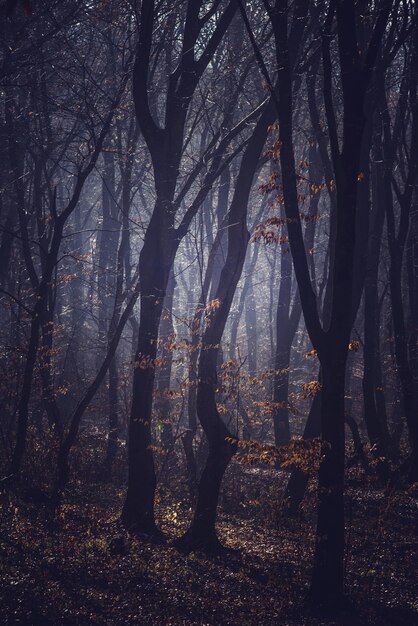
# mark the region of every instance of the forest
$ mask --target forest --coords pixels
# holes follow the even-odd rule
[[[418,7],[415,0],[0,0],[0,603],[2,624],[33,626],[141,625],[418,626]]]

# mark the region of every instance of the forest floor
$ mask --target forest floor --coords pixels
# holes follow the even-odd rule
[[[418,514],[418,487],[400,490],[384,489],[369,481],[355,468],[348,472],[346,519],[347,523],[346,586],[348,603],[337,618],[321,618],[310,615],[304,601],[308,587],[312,562],[315,521],[315,485],[311,487],[299,517],[289,518],[279,502],[286,474],[272,469],[241,466],[234,460],[226,477],[219,511],[218,532],[223,543],[237,552],[215,557],[194,553],[185,556],[169,544],[186,529],[191,516],[191,509],[186,497],[173,498],[173,490],[161,489],[157,505],[158,522],[168,538],[168,545],[151,545],[124,533],[118,520],[124,495],[123,484],[78,483],[70,489],[53,519],[46,509],[31,501],[30,489],[25,495],[3,495],[0,502],[0,623],[6,625],[56,626],[99,625],[261,625],[298,626],[341,625],[418,626]]]

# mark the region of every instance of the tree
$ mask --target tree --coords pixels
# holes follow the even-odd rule
[[[360,59],[354,3],[349,1],[331,2],[325,20],[324,37],[329,39],[335,12],[343,101],[342,146],[338,141],[335,113],[332,107],[329,56],[323,56],[326,106],[327,122],[329,131],[337,194],[335,256],[332,269],[332,302],[329,328],[324,331],[320,322],[315,293],[312,288],[304,245],[298,203],[297,184],[293,145],[292,106],[292,69],[295,61],[292,56],[291,31],[288,37],[288,2],[277,1],[274,6],[265,3],[273,28],[275,38],[279,93],[276,103],[279,124],[280,154],[284,202],[288,226],[289,242],[306,326],[312,343],[320,361],[322,374],[321,409],[321,427],[323,443],[322,460],[319,472],[319,498],[316,546],[311,586],[311,597],[316,604],[336,605],[341,602],[344,582],[344,457],[345,453],[344,406],[345,370],[352,323],[353,270],[355,243],[357,194],[361,146],[365,123],[365,99],[379,48],[392,8],[392,3],[384,2],[377,13],[366,54]],[[302,5],[296,4],[295,12]]]
[[[184,28],[177,67],[171,69],[167,86],[163,128],[151,113],[148,80],[154,28],[158,17],[153,0],[142,2],[138,44],[133,79],[133,97],[138,123],[151,155],[154,170],[156,201],[145,236],[139,260],[139,273],[141,285],[141,303],[136,358],[137,366],[134,371],[132,406],[129,430],[129,467],[128,490],[122,514],[122,520],[129,529],[151,536],[158,536],[154,515],[154,496],[156,481],[151,445],[151,417],[154,380],[154,366],[157,350],[158,331],[169,274],[178,245],[197,209],[186,212],[180,225],[176,228],[175,219],[179,204],[175,197],[183,148],[188,110],[195,90],[203,73],[210,62],[236,10],[235,4],[231,1],[220,15],[215,28],[203,45],[197,40],[205,30],[205,24],[218,13],[216,4],[200,18],[203,2],[187,2],[184,20]]]

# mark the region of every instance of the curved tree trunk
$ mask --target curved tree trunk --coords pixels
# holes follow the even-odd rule
[[[238,282],[243,268],[249,236],[247,229],[247,207],[253,179],[267,135],[269,125],[275,120],[275,104],[270,100],[259,120],[243,155],[235,190],[228,216],[228,250],[215,298],[220,302],[219,308],[215,309],[209,319],[203,338],[199,361],[198,376],[197,407],[198,415],[209,444],[209,454],[199,483],[197,504],[191,526],[184,536],[175,543],[180,549],[189,550],[201,549],[211,551],[220,547],[215,528],[217,504],[222,478],[230,460],[236,451],[236,444],[228,440],[233,437],[219,415],[216,404],[217,363],[220,344]]]

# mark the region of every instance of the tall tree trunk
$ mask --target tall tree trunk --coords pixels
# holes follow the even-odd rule
[[[408,354],[408,341],[406,328],[402,290],[402,268],[409,226],[414,187],[418,178],[418,99],[417,95],[418,75],[417,67],[418,59],[418,28],[415,26],[409,71],[405,75],[401,84],[397,115],[393,135],[391,135],[391,120],[384,101],[381,110],[384,137],[383,150],[385,161],[385,170],[383,179],[388,241],[390,256],[389,276],[396,363],[402,392],[405,415],[408,427],[411,450],[409,462],[409,479],[415,483],[418,479],[418,389],[415,382]],[[396,156],[397,140],[396,133],[400,131],[405,120],[408,101],[410,106],[411,121],[408,172],[405,177],[403,190],[401,191],[391,171]],[[400,208],[399,227],[396,233],[392,185],[395,189]]]
[[[318,480],[319,499],[314,566],[311,581],[311,594],[320,602],[339,602],[344,584],[344,498],[343,494],[344,484],[345,439],[344,418],[344,401],[346,350],[344,345],[338,357],[334,345],[328,347],[331,353],[322,362],[321,428],[324,456],[320,466]]]
[[[411,450],[409,462],[409,477],[412,482],[418,482],[418,421],[417,417],[418,395],[408,356],[408,346],[404,316],[402,292],[402,269],[403,247],[393,241],[394,229],[388,225],[388,237],[391,256],[389,273],[390,277],[390,291],[394,336],[396,364],[401,387],[404,410],[408,427]],[[389,199],[387,206],[388,223],[393,221],[393,213],[391,212]]]
[[[290,327],[289,315],[291,300],[292,276],[292,262],[288,248],[285,244],[281,250],[280,283],[276,317],[276,343],[275,366],[273,401],[275,405],[273,413],[273,421],[276,446],[287,445],[290,440],[290,433],[288,403],[289,383],[289,373],[291,346],[296,332],[298,320]]]
[[[198,465],[193,448],[193,444],[197,431],[197,384],[198,378],[197,373],[199,353],[199,348],[202,332],[202,323],[210,289],[210,300],[214,299],[219,283],[222,261],[226,256],[227,232],[227,215],[230,184],[230,177],[229,168],[226,168],[227,172],[223,172],[220,178],[216,210],[217,220],[217,232],[210,251],[199,300],[191,324],[191,339],[189,349],[189,368],[188,372],[189,378],[188,405],[188,428],[182,439],[185,452],[187,469],[187,481],[191,498],[194,503],[197,496],[197,483]]]
[[[364,364],[363,387],[365,421],[370,442],[375,450],[375,455],[378,459],[385,458],[389,451],[389,443],[387,425],[382,422],[382,416],[378,411],[376,392],[377,385],[376,364],[376,353],[380,342],[378,318],[379,312],[378,277],[381,242],[384,220],[384,207],[378,187],[382,172],[380,165],[376,164],[372,173],[373,179],[372,187],[373,197],[372,227],[369,243],[369,250],[364,295]],[[386,462],[379,461],[378,470],[381,479],[387,478],[388,467]],[[376,160],[379,164],[382,158],[380,142],[381,138],[377,137],[375,145]]]
[[[411,220],[407,249],[407,271],[410,315],[409,318],[409,358],[415,383],[418,387],[418,194],[415,192],[413,209],[411,213]]]
[[[267,135],[268,127],[275,119],[275,104],[270,100],[258,122],[243,155],[233,198],[228,216],[228,251],[215,297],[219,302],[219,307],[213,311],[204,333],[199,360],[197,402],[198,415],[209,444],[209,451],[206,463],[199,483],[197,504],[191,526],[184,536],[177,541],[177,546],[188,551],[199,549],[215,551],[220,547],[215,528],[217,505],[223,475],[236,450],[236,445],[231,441],[232,435],[218,413],[215,396],[217,381],[217,364],[220,344],[235,292],[244,264],[249,236],[246,223],[248,202],[253,180]]]
[[[288,24],[287,3],[281,0],[273,7],[267,8],[274,29],[280,99],[275,100],[278,113],[280,149],[284,204],[288,221],[289,240],[306,326],[312,343],[318,354],[322,368],[321,427],[323,440],[321,469],[319,473],[318,514],[315,554],[310,596],[315,605],[339,606],[343,596],[344,534],[344,397],[345,369],[352,322],[353,294],[353,268],[356,228],[356,202],[361,146],[365,122],[364,111],[365,96],[378,50],[377,43],[383,35],[391,8],[389,2],[378,15],[367,55],[367,64],[363,66],[360,59],[356,30],[356,15],[354,3],[344,1],[331,6],[326,21],[323,38],[324,83],[328,122],[337,188],[337,224],[332,281],[333,288],[330,324],[326,333],[321,326],[315,293],[312,288],[303,240],[299,209],[293,144],[292,91],[292,29],[288,39]],[[344,108],[342,148],[340,152],[332,98],[331,69],[329,51],[329,37],[336,9],[339,53]],[[308,8],[302,3],[302,11]]]
[[[157,203],[152,216],[139,260],[139,278],[141,286],[139,331],[134,370],[132,404],[129,431],[128,464],[129,464],[128,489],[122,513],[122,520],[125,526],[133,531],[156,537],[160,535],[155,523],[154,502],[156,479],[153,455],[151,447],[152,441],[151,423],[158,333],[169,274],[173,259],[172,255],[173,243],[168,235],[170,231],[167,227],[167,214],[163,205]]]

